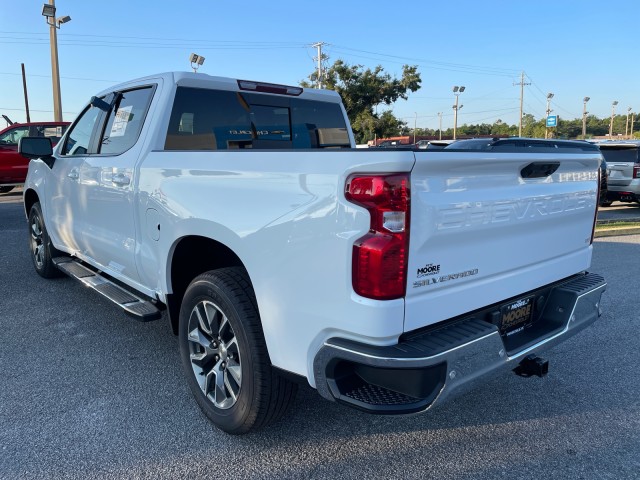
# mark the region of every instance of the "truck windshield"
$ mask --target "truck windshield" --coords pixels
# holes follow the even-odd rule
[[[178,87],[168,128],[164,150],[193,150],[264,149],[349,148],[350,144],[344,117],[339,104],[255,93],[223,91],[196,88]]]

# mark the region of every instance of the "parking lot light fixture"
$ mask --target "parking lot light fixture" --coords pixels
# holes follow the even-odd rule
[[[615,113],[615,107],[617,106],[618,102],[619,101],[613,101],[612,104],[612,111],[610,123],[609,135],[610,139],[612,139],[613,129],[613,124]]]
[[[194,53],[191,53],[189,59],[190,57],[191,68],[193,68],[195,74],[196,72],[197,74],[197,69],[204,63],[205,59],[206,58],[202,56]]]
[[[454,120],[453,139],[455,140],[457,136],[457,118],[458,110],[462,108],[462,105],[458,106],[459,99],[459,95],[464,92],[466,86],[454,86],[453,91],[455,98],[455,104],[453,105],[454,115]]]
[[[54,4],[44,4],[43,6],[42,15],[46,17],[47,19],[56,17],[55,16],[56,9]]]
[[[586,96],[585,96],[583,100],[583,116],[582,135],[582,139],[585,140],[586,138],[586,120],[588,112],[587,113],[586,107],[587,103],[590,99],[590,97]]]
[[[546,111],[546,117],[548,118],[550,114],[550,113],[554,110],[550,109],[550,102],[554,95],[553,93],[548,93],[546,98],[547,102]],[[549,134],[549,129],[548,125],[545,129],[545,139],[548,138]]]
[[[57,29],[60,28],[61,24],[69,22],[72,18],[69,16],[63,16],[56,20],[56,13],[55,0],[49,0],[49,3],[43,5],[42,14],[50,28],[50,41],[51,55],[52,75],[54,114],[54,119],[57,123],[63,121],[61,102],[60,80],[58,56],[57,37]]]

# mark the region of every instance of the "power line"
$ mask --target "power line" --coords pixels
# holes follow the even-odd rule
[[[505,68],[478,66],[479,65],[462,64],[437,61],[432,60],[394,55],[381,53],[341,46],[334,46],[334,48],[368,54],[383,57],[394,58],[407,61],[418,62],[425,64],[440,65],[438,66],[460,69],[471,69],[479,73],[483,72],[495,74],[499,72],[502,75],[511,75],[518,70]]]
[[[476,72],[462,69],[458,68],[448,68],[422,64],[418,63],[417,65],[423,68],[428,69],[438,70],[449,71],[460,73],[477,74],[493,76],[508,77],[513,76],[502,73],[496,73]],[[348,52],[343,52],[351,57],[360,58],[377,61],[378,63],[382,59],[364,55],[355,54]],[[405,61],[384,59],[387,62],[401,65],[406,64],[408,59],[405,59]],[[340,52],[340,49],[334,47],[334,50]]]
[[[19,111],[24,112],[24,108],[12,108],[4,107],[0,106],[0,110],[17,111]],[[48,113],[53,113],[53,110],[44,110],[30,109],[31,112]],[[79,113],[77,112],[70,112],[66,111],[62,113],[76,115]]]
[[[66,79],[72,80],[91,81],[101,82],[116,83],[121,83],[123,80],[117,80],[95,79],[89,78],[71,77],[61,76],[61,78]],[[29,74],[28,77],[51,78],[51,75],[33,74]],[[21,76],[21,73],[0,72],[0,75]]]
[[[148,37],[132,36],[110,35],[75,34],[72,33],[60,33],[60,37],[79,37],[102,38],[115,38],[120,40],[124,39],[145,40],[158,40],[164,42],[174,42],[178,41],[183,42],[190,42],[222,44],[260,45],[286,45],[304,47],[309,44],[306,42],[281,42],[249,41],[220,40],[198,39],[173,38],[161,37]],[[15,34],[47,36],[42,32],[22,32],[0,31],[0,34]]]

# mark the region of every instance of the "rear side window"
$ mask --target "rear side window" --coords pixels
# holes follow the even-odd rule
[[[254,148],[259,149],[285,149],[349,147],[350,143],[343,115],[339,104],[328,103],[270,95],[182,87],[178,86],[165,142],[165,150],[218,150]]]
[[[115,105],[111,110],[102,136],[99,148],[99,153],[104,154],[120,154],[131,148],[136,142],[139,136],[143,123],[151,98],[153,90],[151,86],[138,89],[117,93]]]
[[[59,141],[66,130],[68,126],[66,125],[37,125],[31,127],[30,136],[43,137],[49,137],[54,145]]]

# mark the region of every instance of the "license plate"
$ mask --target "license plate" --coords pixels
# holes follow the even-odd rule
[[[533,321],[534,300],[535,296],[531,296],[529,297],[523,298],[501,307],[500,324],[500,333],[510,335],[517,333],[521,331]]]

